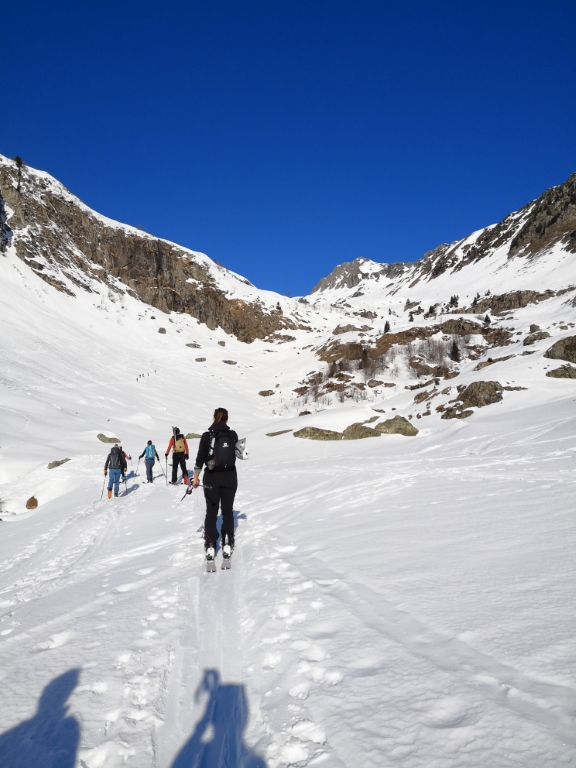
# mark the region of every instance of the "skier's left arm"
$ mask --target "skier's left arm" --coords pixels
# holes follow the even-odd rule
[[[185,453],[185,457],[187,461],[189,458],[189,450],[186,438],[184,436],[183,441],[184,439]]]

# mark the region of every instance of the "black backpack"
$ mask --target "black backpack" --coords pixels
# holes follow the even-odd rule
[[[110,469],[122,469],[123,465],[122,459],[122,455],[119,447],[115,446],[110,450]]]
[[[209,433],[211,437],[210,446],[210,453],[206,465],[210,471],[221,471],[230,470],[235,467],[236,454],[235,445],[235,441],[233,438],[233,433],[229,430],[222,430],[215,433],[210,431]]]

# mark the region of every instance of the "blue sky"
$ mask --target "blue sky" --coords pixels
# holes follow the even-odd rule
[[[111,217],[204,252],[262,287],[297,295],[305,293],[337,264],[361,256],[380,261],[413,261],[441,242],[452,241],[503,217],[576,171],[576,4],[571,0],[475,2],[366,2],[362,0],[261,0],[151,3],[147,0],[114,2],[20,1],[2,9],[0,152],[52,173],[90,206]]]

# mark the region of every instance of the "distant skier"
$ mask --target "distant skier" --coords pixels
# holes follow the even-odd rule
[[[214,561],[215,549],[218,538],[217,519],[219,506],[221,507],[222,519],[221,534],[223,555],[225,559],[230,559],[234,545],[234,528],[233,505],[238,483],[235,463],[238,434],[228,427],[228,410],[218,407],[214,412],[214,420],[212,426],[202,435],[195,464],[193,482],[194,488],[199,486],[202,467],[206,465],[203,478],[206,503],[206,511],[204,533],[206,555],[207,561]]]
[[[156,459],[161,460],[151,440],[148,440],[146,447],[138,459],[145,457],[145,461],[147,480],[148,483],[153,483],[153,467]]]
[[[104,471],[105,477],[110,469],[110,473],[108,487],[108,498],[112,498],[112,489],[114,485],[114,496],[118,498],[119,492],[119,484],[121,476],[125,477],[127,470],[127,465],[124,453],[116,443],[111,450],[106,460]]]
[[[189,458],[189,453],[187,441],[178,428],[174,426],[173,435],[164,456],[168,457],[170,450],[173,450],[172,477],[171,484],[176,484],[178,472],[180,466],[182,470],[184,484],[188,484],[188,471],[186,466],[186,462]]]

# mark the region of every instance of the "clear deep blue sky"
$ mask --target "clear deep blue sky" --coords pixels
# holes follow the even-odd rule
[[[427,250],[496,221],[576,171],[576,2],[572,0],[424,1],[302,0],[118,1],[19,0],[2,6],[0,152],[52,173],[90,206],[107,215],[208,254],[265,289],[304,294],[337,264],[363,255],[377,261],[416,260]]]

